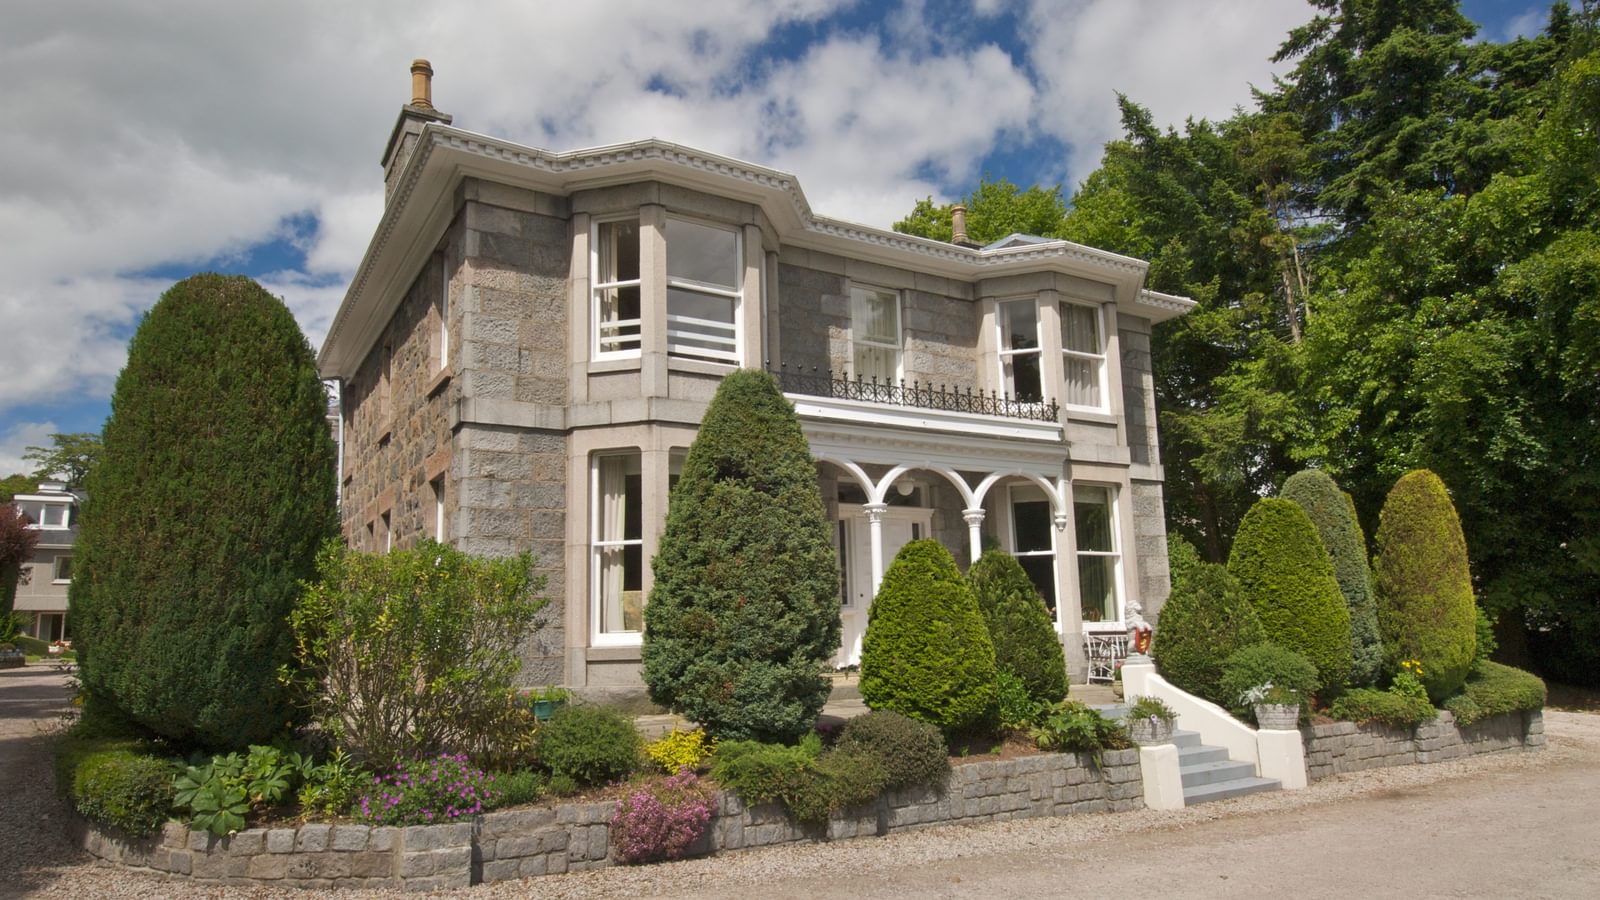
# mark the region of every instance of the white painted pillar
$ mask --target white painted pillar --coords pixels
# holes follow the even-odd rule
[[[963,518],[968,525],[969,533],[971,561],[976,564],[982,553],[981,538],[981,527],[986,515],[985,510],[981,508],[969,508],[962,511]]]
[[[1140,747],[1139,752],[1145,805],[1154,810],[1172,810],[1181,809],[1185,807],[1178,749],[1171,741],[1167,743]]]
[[[867,503],[862,507],[868,518],[869,526],[871,566],[871,584],[872,594],[875,598],[880,587],[885,567],[883,556],[883,516],[888,507],[886,503]]]

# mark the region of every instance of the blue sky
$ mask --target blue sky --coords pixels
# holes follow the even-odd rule
[[[20,453],[56,432],[98,431],[137,320],[173,281],[205,269],[250,274],[286,300],[317,349],[382,208],[380,154],[400,105],[409,98],[409,60],[427,56],[435,67],[434,103],[463,127],[558,151],[655,136],[792,171],[819,213],[886,227],[924,196],[948,199],[968,192],[982,175],[1073,186],[1095,168],[1104,142],[1118,135],[1114,93],[1125,92],[1168,124],[1189,116],[1223,118],[1274,74],[1268,60],[1287,31],[1313,14],[1305,0],[778,0],[754,5],[744,0],[611,0],[559,4],[485,0],[469,7],[409,0],[284,0],[271,4],[1,0],[6,24],[0,35],[0,115],[9,125],[0,135],[0,272],[0,325],[14,349],[0,368],[0,475],[25,470]],[[1538,32],[1547,2],[1470,0],[1463,7],[1491,41]]]

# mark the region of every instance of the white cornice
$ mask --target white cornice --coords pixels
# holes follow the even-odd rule
[[[784,244],[970,282],[1001,275],[1056,271],[1111,283],[1128,312],[1159,322],[1192,309],[1192,301],[1142,290],[1147,262],[1061,240],[985,251],[815,215],[793,174],[663,141],[652,140],[558,153],[430,122],[422,130],[320,352],[319,365],[324,377],[350,378],[427,257],[418,248],[431,248],[448,223],[456,185],[465,177],[479,177],[564,197],[581,190],[640,181],[671,183],[760,206]]]

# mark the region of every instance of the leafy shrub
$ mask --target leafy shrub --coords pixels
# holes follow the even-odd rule
[[[179,812],[189,812],[191,827],[220,836],[231,834],[245,828],[245,818],[253,812],[281,804],[313,768],[308,759],[272,746],[252,745],[246,757],[235,753],[214,756],[206,764],[186,766],[175,780],[174,806]]]
[[[304,580],[313,574],[318,546],[336,534],[334,449],[325,418],[328,399],[303,332],[282,302],[245,277],[203,274],[176,283],[139,324],[115,388],[103,435],[103,452],[88,473],[70,592],[71,613],[85,691],[126,711],[143,726],[179,745],[231,749],[268,741],[298,716],[291,696],[278,679],[279,668],[293,660],[293,641],[285,621]]]
[[[361,554],[330,541],[318,558],[318,582],[308,585],[289,618],[304,675],[299,680],[322,728],[363,763],[376,765],[458,749],[488,759],[512,758],[525,749],[533,725],[526,710],[518,704],[512,680],[520,667],[519,650],[546,601],[533,596],[544,584],[531,576],[532,558],[526,554],[504,559],[480,559],[428,539],[414,547],[380,555]]]
[[[898,789],[921,784],[943,788],[950,772],[948,751],[941,732],[935,727],[891,711],[870,711],[847,721],[834,748],[835,753],[859,752],[878,761],[884,771],[883,787]]]
[[[736,792],[749,804],[784,802],[798,794],[807,774],[814,770],[822,751],[821,740],[809,735],[798,746],[792,746],[740,740],[720,742],[712,764],[711,776],[722,785]]]
[[[546,782],[538,773],[531,770],[523,769],[507,772],[498,772],[490,776],[492,796],[485,804],[485,809],[493,809],[521,805],[536,802],[546,794]]]
[[[1237,531],[1227,566],[1256,612],[1266,640],[1302,654],[1314,664],[1320,684],[1336,692],[1349,676],[1352,662],[1350,613],[1334,575],[1330,559],[1308,515],[1292,501],[1268,497],[1257,501],[1247,512]]]
[[[804,772],[798,781],[797,790],[784,799],[787,812],[800,823],[823,823],[836,811],[874,801],[884,789],[888,775],[880,758],[863,750],[835,748],[822,754],[814,767]]]
[[[714,796],[692,771],[686,768],[673,775],[648,779],[636,787],[618,803],[610,821],[612,841],[622,859],[631,863],[648,862],[681,858],[704,833],[714,810]]]
[[[1443,482],[1429,470],[1414,470],[1401,478],[1386,497],[1375,539],[1374,571],[1376,578],[1379,623],[1385,650],[1386,664],[1394,671],[1402,659],[1418,659],[1424,668],[1423,683],[1436,703],[1458,692],[1470,671],[1476,652],[1476,616],[1466,546],[1459,519]]]
[[[556,775],[570,777],[580,786],[601,785],[624,778],[634,771],[640,757],[641,739],[631,720],[619,711],[601,706],[571,705],[558,710],[536,735],[536,753],[541,764]]]
[[[58,756],[58,783],[63,785],[75,809],[91,821],[137,836],[152,834],[165,822],[173,802],[173,783],[171,763],[142,751],[141,745],[134,741],[70,740]]]
[[[715,751],[715,742],[708,739],[703,730],[679,731],[675,726],[668,734],[644,747],[646,755],[667,774],[674,774],[683,769],[699,770]]]
[[[1372,685],[1381,674],[1383,652],[1378,630],[1371,574],[1365,536],[1361,529],[1352,498],[1325,472],[1314,468],[1291,475],[1280,492],[1280,496],[1297,504],[1307,513],[1329,555],[1336,579],[1350,614],[1352,665],[1349,681],[1354,685]]]
[[[1133,745],[1124,726],[1080,702],[1067,700],[1053,707],[1030,733],[1040,750],[1089,754],[1098,767],[1105,750],[1127,749]]]
[[[769,373],[741,370],[722,379],[685,460],[681,478],[674,487],[658,553],[653,560],[654,583],[645,613],[641,672],[652,700],[698,722],[717,739],[793,740],[811,729],[831,690],[822,668],[839,646],[838,565],[809,450],[794,411]]]
[[[1174,588],[1183,580],[1194,567],[1204,562],[1195,546],[1181,535],[1170,531],[1167,536],[1167,553],[1170,582]]]
[[[305,774],[305,779],[298,792],[297,799],[304,816],[318,815],[329,817],[347,814],[360,793],[372,779],[372,774],[358,765],[341,749],[336,749],[325,761],[310,768]]]
[[[1007,671],[1000,671],[997,675],[997,693],[998,725],[1002,731],[1024,731],[1034,725],[1039,717],[1050,705],[1033,698],[1021,678]]]
[[[430,759],[405,761],[397,764],[392,771],[373,779],[371,787],[357,800],[353,813],[358,820],[368,824],[402,826],[441,823],[482,812],[495,796],[490,776],[469,764],[464,754],[441,755]]]
[[[1476,673],[1483,663],[1491,661],[1491,658],[1498,648],[1498,641],[1495,635],[1496,620],[1492,618],[1480,607],[1475,607],[1475,622],[1476,642],[1472,673]],[[1473,676],[1469,674],[1469,679]]]
[[[1177,687],[1219,704],[1229,703],[1220,688],[1223,661],[1236,650],[1263,641],[1262,630],[1253,607],[1232,575],[1221,565],[1196,562],[1177,584],[1159,614],[1159,626],[1153,635],[1151,654],[1162,674]]]
[[[871,605],[861,655],[860,693],[869,708],[894,711],[934,725],[949,734],[980,727],[993,718],[997,698],[995,652],[976,601],[947,549],[934,539],[920,539],[905,544],[884,575],[879,591]]]
[[[1127,715],[1127,719],[1136,719],[1151,718],[1166,722],[1173,722],[1177,717],[1177,712],[1162,700],[1153,696],[1146,695],[1138,698],[1129,708]]]
[[[1487,717],[1518,711],[1543,709],[1547,698],[1545,683],[1538,676],[1512,667],[1489,661],[1479,663],[1464,684],[1462,692],[1446,701],[1443,706],[1452,713],[1458,725],[1468,725]]]
[[[1268,642],[1239,649],[1224,661],[1219,688],[1227,702],[1223,704],[1241,719],[1253,715],[1250,703],[1241,698],[1252,689],[1267,685],[1291,692],[1301,699],[1302,713],[1307,709],[1309,699],[1320,687],[1316,668],[1305,656],[1293,650]]]
[[[1351,721],[1378,721],[1394,727],[1412,727],[1437,716],[1437,711],[1429,701],[1425,688],[1419,678],[1421,667],[1415,660],[1404,661],[1388,690],[1361,689],[1350,692],[1354,697],[1342,696],[1328,709],[1332,718]]]
[[[21,564],[30,556],[39,538],[40,531],[29,527],[27,518],[8,502],[0,502],[0,642],[11,642],[16,635],[17,623],[13,610],[15,597],[19,582]]]
[[[581,788],[578,782],[569,775],[552,773],[546,781],[546,790],[549,795],[557,797],[568,797],[577,794]]]
[[[1022,679],[1030,696],[1045,703],[1056,703],[1068,695],[1068,683],[1062,646],[1043,601],[1026,572],[1012,555],[999,549],[985,551],[969,569],[967,578],[989,632],[998,670],[1015,674]]]

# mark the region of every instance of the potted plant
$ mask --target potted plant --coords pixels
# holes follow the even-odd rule
[[[541,689],[536,689],[525,695],[524,700],[538,721],[546,721],[551,718],[558,709],[570,702],[573,696],[572,692],[564,688],[553,686],[548,686]]]
[[[1274,730],[1292,730],[1297,728],[1301,709],[1301,697],[1295,690],[1269,681],[1252,687],[1241,694],[1240,703],[1252,707],[1258,726],[1263,729]]]
[[[1172,708],[1159,698],[1146,695],[1138,698],[1131,706],[1127,718],[1127,726],[1130,737],[1137,743],[1142,745],[1166,743],[1170,740],[1177,714]]]

